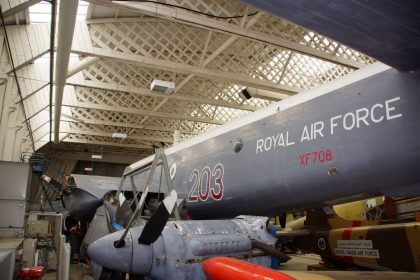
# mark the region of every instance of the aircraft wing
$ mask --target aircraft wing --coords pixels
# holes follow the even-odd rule
[[[89,175],[71,174],[77,187],[77,188],[68,193],[65,193],[62,198],[63,207],[74,217],[78,219],[85,219],[90,220],[95,213],[97,208],[102,205],[104,196],[109,192],[117,190],[122,179],[118,177],[95,176]],[[131,190],[131,186],[129,182],[125,181],[122,190]]]
[[[246,3],[304,27],[322,34],[368,55],[401,71],[412,71],[420,69],[420,1],[409,1],[389,0],[375,1],[355,0],[351,1],[341,0],[328,1],[324,0],[241,0]]]
[[[121,181],[120,177],[95,176],[90,175],[71,174],[74,179],[75,183],[77,187],[92,194],[98,198],[102,199],[104,195],[110,191],[117,190]],[[123,185],[123,190],[127,191],[131,191],[132,189],[129,181],[127,179]]]

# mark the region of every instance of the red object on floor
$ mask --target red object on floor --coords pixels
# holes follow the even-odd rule
[[[28,279],[40,279],[44,274],[44,267],[42,266],[34,266],[36,267],[25,268],[21,268],[19,271],[19,276],[21,280]]]
[[[295,278],[275,270],[264,267],[250,263],[230,258],[224,257],[215,257],[207,260],[203,262],[202,267],[205,273],[209,280],[226,280],[230,279],[241,280],[296,280]]]

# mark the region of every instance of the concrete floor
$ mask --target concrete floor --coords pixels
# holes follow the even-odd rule
[[[93,280],[93,278],[90,274],[90,267],[85,265],[82,266],[77,264],[70,264],[70,267],[69,280]],[[50,272],[52,273],[48,273],[42,277],[42,280],[55,280],[56,278],[56,273],[54,272]]]
[[[86,265],[71,264],[70,267],[70,271],[69,280],[93,280],[93,277],[90,276],[90,267]]]

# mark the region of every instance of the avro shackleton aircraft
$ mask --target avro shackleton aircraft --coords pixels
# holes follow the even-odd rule
[[[415,92],[420,85],[420,73],[402,73],[380,63],[366,67],[318,88],[301,93],[235,121],[166,150],[174,186],[180,198],[184,198],[189,215],[195,219],[234,217],[241,214],[254,215],[276,215],[304,207],[320,207],[326,204],[335,204],[342,199],[352,199],[377,195],[420,195],[420,173],[417,166],[420,155],[420,112],[418,108],[420,96]],[[133,164],[126,169],[126,175],[136,170],[135,178],[145,176],[154,157],[150,157]]]
[[[407,10],[392,0],[382,7],[360,1],[249,1],[248,2],[267,9],[297,23],[326,34],[335,39],[341,28],[345,28],[357,48],[397,68],[392,68],[381,63],[371,65],[317,88],[304,92],[165,150],[170,170],[171,181],[189,216],[194,219],[232,218],[238,215],[252,215],[273,216],[300,209],[318,208],[364,197],[381,195],[392,196],[420,196],[420,175],[418,164],[420,157],[420,94],[419,51],[420,47],[419,23],[411,20],[419,5],[412,4],[413,12],[399,13]],[[155,221],[148,227],[134,227],[128,230],[127,235],[117,232],[99,239],[89,247],[88,252],[93,261],[103,267],[150,276],[157,279],[175,278],[204,279],[200,264],[206,258],[218,255],[228,255],[247,259],[253,262],[268,264],[269,258],[253,254],[250,238],[263,243],[274,244],[266,231],[264,235],[259,229],[265,229],[261,220],[246,218],[218,221],[177,221],[157,226]],[[149,157],[133,164],[126,169],[124,178],[129,177],[135,185],[145,182],[154,157]],[[151,193],[167,190],[169,186],[158,176],[154,176],[150,186]],[[379,38],[375,37],[363,46],[363,39],[369,38],[371,28],[378,32]],[[341,14],[330,14],[335,8],[339,9]],[[356,28],[347,27],[347,23],[353,24],[353,17]],[[407,36],[411,41],[404,50]],[[387,36],[401,30],[401,35]],[[387,29],[380,33],[382,24]],[[312,11],[305,7],[310,4]],[[358,21],[362,16],[366,21]],[[165,223],[169,214],[165,214]]]

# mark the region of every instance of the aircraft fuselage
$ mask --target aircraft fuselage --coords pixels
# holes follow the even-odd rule
[[[362,69],[327,84],[281,101],[238,120],[166,150],[174,186],[180,197],[185,199],[188,212],[191,217],[198,219],[233,217],[240,214],[253,215],[277,215],[295,209],[321,206],[362,197],[382,194],[395,195],[419,195],[420,191],[416,186],[420,181],[418,162],[420,158],[420,96],[418,92],[420,87],[420,73],[401,73],[382,64],[375,64]],[[150,157],[128,166],[126,173],[149,163],[154,159]]]

